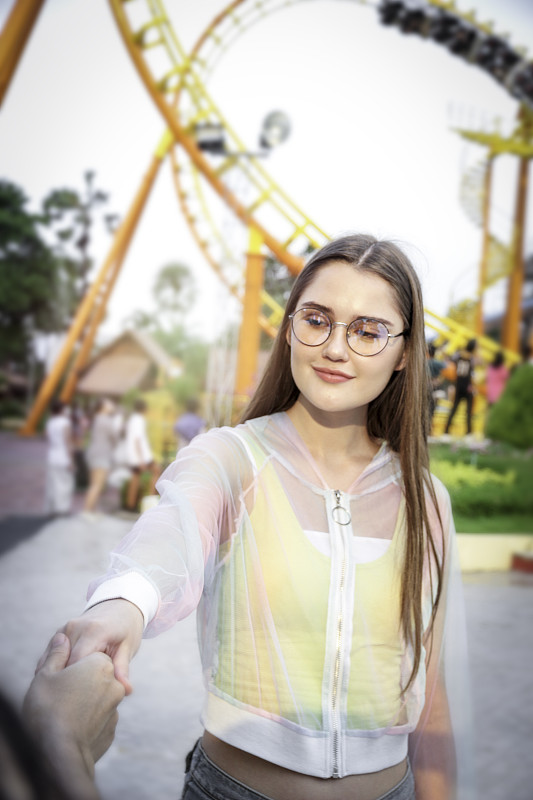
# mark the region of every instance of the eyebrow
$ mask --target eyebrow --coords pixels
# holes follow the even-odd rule
[[[298,308],[312,308],[323,312],[335,319],[335,313],[333,309],[329,307],[313,301],[308,301],[299,303]],[[354,321],[360,319],[367,319],[383,323],[388,326],[394,326],[393,322],[384,318],[371,315],[357,315],[350,321]]]

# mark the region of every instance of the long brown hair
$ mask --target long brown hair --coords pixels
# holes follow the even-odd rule
[[[243,421],[289,409],[297,400],[299,391],[292,377],[287,333],[290,322],[289,315],[295,311],[300,297],[319,269],[333,262],[344,262],[363,272],[379,276],[391,286],[407,333],[405,337],[405,368],[393,372],[383,392],[368,405],[367,430],[372,439],[385,440],[399,456],[402,472],[406,509],[407,534],[405,540],[401,595],[400,622],[405,639],[412,645],[414,656],[413,668],[406,689],[417,674],[421,656],[423,631],[422,612],[422,597],[424,561],[428,552],[435,565],[437,582],[434,614],[441,594],[443,555],[439,560],[436,544],[431,531],[426,503],[427,491],[440,521],[440,516],[433,485],[429,476],[429,455],[427,441],[429,426],[428,399],[428,382],[422,292],[416,272],[405,253],[392,241],[378,240],[371,235],[354,234],[332,240],[313,254],[294,283],[267,367],[260,383],[243,416]]]

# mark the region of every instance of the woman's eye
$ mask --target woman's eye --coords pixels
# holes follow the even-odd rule
[[[305,317],[305,322],[313,327],[328,327],[329,323],[327,319],[323,316],[318,314],[313,314]]]
[[[354,328],[352,332],[359,338],[373,341],[381,337],[381,333],[380,326],[376,324],[368,323],[360,324]]]

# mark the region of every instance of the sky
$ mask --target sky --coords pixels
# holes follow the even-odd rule
[[[518,105],[487,73],[449,54],[443,46],[380,25],[375,7],[350,0],[307,0],[268,16],[237,40],[219,62],[209,81],[210,94],[238,134],[253,151],[262,120],[269,111],[280,108],[291,118],[291,137],[268,157],[264,167],[300,207],[330,236],[358,230],[398,240],[412,257],[422,281],[426,307],[439,314],[445,314],[450,304],[475,295],[481,248],[481,231],[464,212],[460,199],[461,175],[483,158],[484,150],[459,137],[456,127],[489,130],[498,123],[504,133],[513,129]],[[34,211],[51,188],[70,187],[82,189],[84,171],[94,169],[98,186],[110,194],[109,210],[124,216],[166,125],[132,65],[106,0],[46,0],[0,111],[0,176],[22,186]],[[168,164],[164,164],[134,237],[98,338],[102,344],[119,334],[126,318],[137,309],[153,311],[151,288],[157,271],[166,264],[181,261],[192,269],[198,297],[187,318],[192,331],[210,340],[215,339],[222,319],[235,314],[236,309],[198,249],[181,214]],[[475,8],[480,21],[494,20],[495,33],[509,34],[512,44],[533,50],[533,11],[527,0],[458,0],[459,9]],[[187,51],[225,4],[219,0],[165,1],[176,35]],[[496,161],[491,231],[504,241],[510,242],[517,163],[509,156]],[[99,224],[93,235],[92,253],[98,266],[111,243]],[[222,221],[229,240],[240,248],[241,228],[227,210]],[[505,291],[501,283],[487,295],[487,310],[501,308]],[[533,206],[528,205],[527,249],[533,251]],[[0,25],[4,22],[13,2],[0,0]]]

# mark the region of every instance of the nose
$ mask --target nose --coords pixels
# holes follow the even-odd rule
[[[349,349],[347,341],[347,323],[333,322],[330,335],[324,346],[323,355],[332,360],[339,360],[346,361],[349,357]]]

